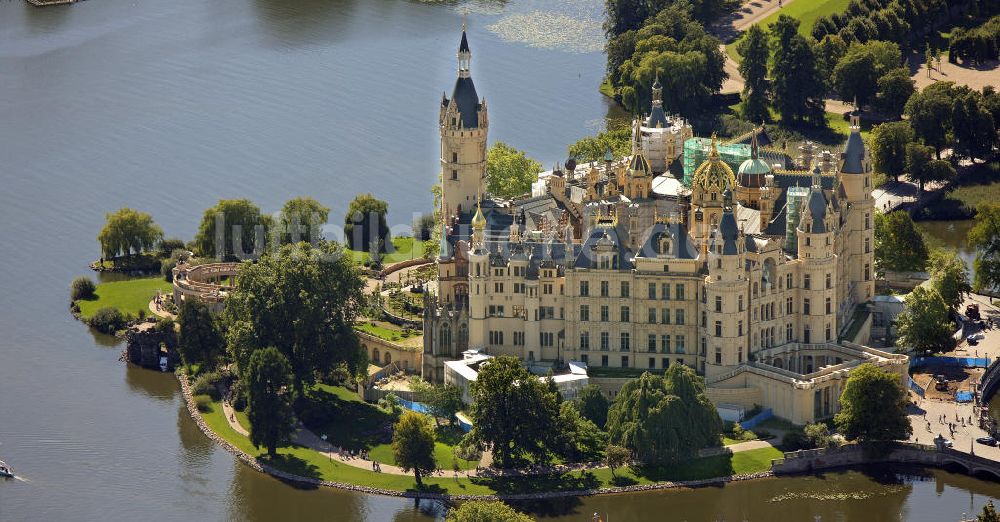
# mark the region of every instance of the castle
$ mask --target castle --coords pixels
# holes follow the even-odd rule
[[[562,368],[572,360],[586,365],[590,379],[613,397],[623,383],[647,370],[661,372],[672,364],[685,364],[704,376],[709,397],[722,409],[749,409],[758,404],[797,424],[828,418],[837,411],[839,394],[852,370],[865,361],[893,370],[905,381],[908,358],[868,347],[872,319],[867,304],[874,295],[872,170],[856,116],[852,116],[850,136],[839,155],[806,145],[796,160],[772,148],[762,128],[729,143],[694,137],[689,123],[663,112],[659,80],[654,84],[651,112],[632,124],[632,155],[618,159],[609,152],[601,161],[580,165],[573,159],[540,175],[531,193],[508,202],[484,196],[488,111],[471,78],[471,52],[464,29],[458,53],[458,77],[450,97],[443,96],[440,108],[441,234],[436,291],[426,294],[422,374],[427,381],[443,381],[444,363],[471,354],[514,355],[537,371]],[[732,156],[742,150],[746,156],[734,170]]]

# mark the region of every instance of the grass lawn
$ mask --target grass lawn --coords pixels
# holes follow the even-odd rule
[[[953,188],[940,198],[929,202],[918,217],[923,220],[930,220],[967,219],[973,217],[975,208],[980,204],[1000,202],[1000,162],[995,161],[988,164],[980,164],[962,173],[960,178],[953,184]]]
[[[402,329],[390,324],[379,321],[374,322],[370,321],[360,321],[355,323],[354,328],[358,330],[388,341],[400,341],[420,334],[413,331],[407,333]]]
[[[800,20],[798,33],[804,36],[810,36],[815,21],[821,16],[828,16],[836,12],[843,12],[848,5],[850,0],[797,0],[779,9],[757,24],[766,31],[769,25],[775,22],[782,13]],[[734,42],[727,44],[726,51],[737,63],[741,59],[735,49],[739,37]]]
[[[454,448],[458,443],[462,435],[461,430],[456,427],[440,426],[436,428],[436,439],[434,457],[439,468],[448,471],[453,469],[453,464],[457,462],[459,469],[465,470],[474,468],[478,465],[478,461],[471,461],[455,458],[454,453]],[[392,448],[390,443],[384,443],[372,448],[369,453],[371,459],[385,464],[396,465]]]
[[[660,468],[641,470],[617,469],[615,478],[607,468],[588,471],[518,478],[455,478],[446,470],[443,475],[425,478],[422,491],[440,493],[481,495],[499,493],[507,494],[544,491],[573,490],[635,484],[646,484],[669,480],[691,480],[770,470],[770,460],[781,456],[781,452],[773,448],[763,448],[734,454],[714,456]],[[331,460],[317,452],[297,446],[279,448],[275,458],[268,457],[265,450],[255,448],[248,439],[231,429],[222,411],[221,403],[214,401],[202,415],[209,428],[243,451],[259,459],[261,463],[292,473],[308,477],[402,491],[417,491],[413,476],[389,475],[347,465],[335,459]],[[442,467],[449,470],[451,462],[450,458]]]
[[[426,250],[426,242],[418,240],[412,237],[396,237],[392,239],[394,251],[388,254],[383,257],[383,265],[389,265],[400,262],[424,257]],[[362,264],[366,263],[370,257],[367,251],[356,251],[345,248],[345,251],[351,256],[355,263]]]
[[[172,289],[171,284],[160,277],[151,277],[102,283],[96,286],[95,299],[77,301],[83,318],[89,318],[99,309],[105,307],[117,308],[124,313],[135,315],[141,310],[148,310],[148,305],[158,290],[168,294]]]

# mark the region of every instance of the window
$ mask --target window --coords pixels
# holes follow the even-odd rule
[[[538,309],[541,320],[550,319],[555,319],[554,307],[550,306],[543,306]]]
[[[682,309],[678,309],[675,316],[676,320],[675,323],[678,325],[685,325],[684,310]]]
[[[652,353],[656,353],[656,334],[649,334],[647,340],[647,351]]]
[[[715,335],[717,337],[721,337],[722,335],[722,325],[721,321],[715,321],[714,325]]]
[[[581,305],[580,307],[580,311],[579,315],[580,317],[580,321],[588,321],[590,320],[589,315],[589,305]]]
[[[701,318],[701,325],[703,328],[707,327],[707,313],[703,310],[702,309]]]
[[[740,312],[744,311],[744,300],[742,295],[741,294],[738,298],[738,309]]]
[[[620,351],[630,351],[630,334],[627,332],[622,332],[620,335]]]
[[[832,312],[832,302],[831,298],[827,297],[825,300],[825,313],[827,314],[831,314]]]
[[[701,347],[700,354],[703,356],[707,355],[706,354],[707,341],[705,337],[701,337]]]
[[[685,344],[685,335],[676,335],[676,343],[675,350],[677,354],[684,354],[686,349]]]
[[[662,359],[661,360],[661,367],[662,369],[666,369],[669,367],[670,363],[670,359],[668,358],[664,358]]]
[[[722,357],[721,348],[717,347],[715,349],[715,364],[720,365],[722,364]]]
[[[661,351],[664,353],[670,353],[671,349],[671,335],[661,335]]]
[[[503,293],[504,291],[504,284],[500,282],[498,282],[494,284],[495,289],[494,292],[497,293]]]
[[[601,332],[601,350],[605,351],[609,350],[609,333],[607,332]]]
[[[607,367],[608,365],[608,356],[606,355],[602,355],[601,360],[601,364],[603,367]]]
[[[624,323],[630,322],[630,308],[627,306],[622,306],[620,309],[620,321]]]
[[[811,287],[811,275],[806,273],[803,277],[803,288],[806,289],[810,289]]]
[[[621,297],[626,297],[626,298],[630,296],[630,286],[629,282],[626,281],[622,281],[620,287],[621,293]]]
[[[806,297],[803,301],[803,314],[805,315],[809,315],[811,314],[810,307],[810,299]]]
[[[806,236],[805,238],[805,242],[806,246],[811,246],[811,238],[810,236]],[[807,232],[809,227],[807,224]]]
[[[456,170],[452,170],[451,175],[451,180],[457,180],[458,178],[458,171]]]
[[[670,300],[670,285],[667,283],[663,283],[661,286],[661,298],[664,300]]]
[[[587,281],[580,281],[580,286],[579,295],[583,297],[585,297],[589,296],[589,282]]]
[[[503,331],[489,331],[489,341],[491,345],[503,345]]]
[[[602,281],[600,282],[601,292],[601,297],[608,297],[609,295],[609,285],[608,281]]]
[[[866,237],[865,239],[864,237],[864,253],[870,253],[870,250],[871,238]]]
[[[626,368],[630,367],[629,360],[629,356],[621,356],[621,366],[622,368]]]
[[[589,332],[582,332],[580,335],[580,350],[589,350],[590,346],[589,336]]]
[[[540,332],[540,345],[543,347],[550,347],[554,345],[554,334],[551,332]]]
[[[793,338],[793,327],[792,323],[787,323],[786,326],[786,341],[791,341]]]
[[[650,324],[654,324],[656,323],[657,313],[655,308],[650,308],[648,311],[648,323]]]
[[[675,288],[675,296],[677,300],[684,300],[685,298],[685,286],[682,284],[677,284]]]
[[[608,322],[609,320],[609,310],[607,305],[602,305],[600,310],[601,318],[600,320],[603,322]]]
[[[522,330],[522,332],[514,332],[514,337],[513,341],[515,346],[525,346],[525,334]]]
[[[869,282],[870,278],[870,264],[866,263],[864,266],[864,280]]]
[[[790,273],[786,275],[786,287],[789,289],[793,288],[793,275]]]
[[[581,363],[582,361],[585,365],[589,364],[589,360],[588,354],[581,354],[580,357]]]
[[[667,308],[665,308],[661,310],[661,323],[664,324],[670,324],[671,322],[671,310]]]
[[[744,362],[743,361],[743,347],[741,346],[739,347],[738,348],[738,358],[737,362],[740,363]]]
[[[871,222],[870,213],[865,213],[864,218],[864,227],[866,230],[871,228]]]
[[[648,299],[656,299],[656,283],[648,283]]]
[[[452,152],[452,163],[457,163],[458,161],[458,153],[456,152]]]
[[[832,274],[830,273],[826,273],[825,278],[825,285],[827,289],[831,289],[832,287]]]
[[[715,312],[722,312],[722,297],[720,296],[716,296],[715,299]]]
[[[792,314],[793,312],[793,298],[789,296],[786,300],[786,314]]]
[[[738,321],[738,336],[742,336],[743,334],[743,321],[741,320],[742,321]]]
[[[832,333],[831,330],[831,324],[827,323],[825,327],[825,340],[830,342]]]
[[[651,357],[649,357],[648,360],[648,368],[651,369],[655,369],[655,358]]]
[[[542,285],[543,287],[543,294],[546,295],[551,295],[553,292],[553,285],[549,283],[547,283]]]
[[[514,283],[513,290],[514,294],[523,294],[525,289],[525,284],[523,283]]]
[[[811,333],[809,325],[805,325],[803,335],[803,342],[807,344],[811,343]]]

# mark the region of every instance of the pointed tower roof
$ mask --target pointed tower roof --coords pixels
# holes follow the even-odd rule
[[[481,209],[481,204],[477,202],[476,212],[471,221],[472,226],[474,230],[484,230],[486,225],[486,219]]]
[[[659,80],[659,71],[657,70],[655,79],[651,89],[652,93],[652,104],[650,113],[645,126],[649,128],[665,128],[669,126],[665,113],[662,107],[662,100],[661,95],[662,91],[662,87]]]
[[[479,128],[479,120],[478,113],[482,106],[470,72],[471,56],[464,22],[458,54],[458,74],[451,98],[454,103],[459,114],[462,127],[466,129]]]
[[[471,53],[468,42],[466,28],[464,22],[463,27],[459,49],[459,53]]]

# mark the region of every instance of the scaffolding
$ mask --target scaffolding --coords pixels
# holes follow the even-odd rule
[[[808,188],[795,186],[787,189],[786,206],[786,220],[785,243],[784,251],[792,253],[797,252],[797,244],[796,229],[799,223],[800,217],[800,210],[802,203],[810,193]]]

